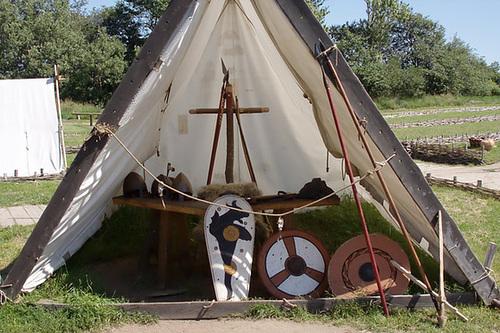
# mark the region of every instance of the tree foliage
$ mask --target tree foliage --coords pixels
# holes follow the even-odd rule
[[[0,51],[2,55],[0,59],[0,77],[5,79],[41,77],[50,77],[55,76],[53,66],[58,64],[60,73],[66,78],[61,87],[61,97],[69,97],[75,100],[100,104],[107,100],[120,80],[125,70],[124,47],[118,39],[109,37],[105,31],[92,23],[85,14],[82,8],[84,1],[72,2],[68,0],[19,0],[15,1],[0,1]]]
[[[317,19],[324,27],[325,25],[325,21],[326,17],[329,13],[329,11],[328,7],[324,5],[325,0],[306,0],[306,2]]]
[[[53,65],[58,64],[60,73],[66,78],[60,89],[63,98],[103,105],[107,101],[171,0],[118,0],[114,6],[89,12],[85,11],[86,0],[0,0],[0,79],[13,78],[46,77],[53,76]],[[468,44],[458,38],[446,42],[444,28],[437,23],[413,11],[409,6],[400,0],[366,0],[366,18],[339,26],[329,27],[330,35],[342,51],[355,72],[373,97],[386,96],[420,96],[426,94],[485,95],[500,94],[500,63],[488,64],[473,51]],[[329,11],[324,0],[305,0],[322,25]]]
[[[365,0],[367,17],[358,21],[330,27],[330,35],[342,51],[355,72],[373,97],[388,96],[416,97],[426,94],[485,95],[498,94],[500,89],[498,85],[498,66],[489,66],[464,42],[456,37],[450,42],[446,41],[444,27],[414,11],[401,0]]]

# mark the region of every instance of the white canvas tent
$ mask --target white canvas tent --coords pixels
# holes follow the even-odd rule
[[[54,79],[42,78],[38,79],[0,80],[0,151],[2,155],[0,162],[0,175],[10,177],[16,176],[23,177],[42,174],[53,174],[63,172],[63,156],[60,139],[56,104],[55,83]]]
[[[303,0],[173,0],[111,99],[99,120],[99,124],[114,126],[116,136],[155,174],[165,173],[168,162],[188,176],[195,190],[206,183],[216,115],[189,114],[189,110],[199,108],[217,108],[222,81],[221,58],[227,68],[241,107],[269,107],[269,113],[242,115],[242,122],[258,184],[265,194],[274,194],[280,190],[295,192],[314,177],[322,177],[334,190],[344,184],[340,167],[341,151],[318,61],[314,55],[315,46],[320,40],[329,48],[332,43]],[[82,148],[4,283],[7,295],[33,290],[80,248],[88,238],[100,228],[102,219],[111,205],[111,198],[120,192],[123,180],[129,172],[138,170],[138,165],[114,139],[95,132]],[[417,167],[400,144],[338,50],[328,54],[338,72],[358,118],[363,119],[368,143],[377,161],[384,161],[395,155],[382,171],[407,229],[416,243],[429,244],[424,248],[437,259],[438,238],[435,229],[438,211],[444,212],[446,270],[460,283],[474,282],[473,286],[487,305],[500,295],[496,284],[470,249],[453,221],[438,201]],[[345,101],[334,88],[334,99],[353,166],[360,176],[373,169],[350,116]],[[390,216],[386,197],[377,179],[368,177],[363,182],[368,198],[377,202],[384,214]],[[235,182],[249,181],[242,152],[236,151]],[[224,182],[222,173],[224,154],[219,154],[215,165],[214,182]],[[339,159],[333,161],[331,173],[326,172],[326,150]],[[334,82],[332,73],[328,72],[329,79]],[[221,136],[221,147],[226,144]]]

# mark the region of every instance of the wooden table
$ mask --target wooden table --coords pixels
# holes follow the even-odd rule
[[[159,198],[139,198],[119,196],[113,198],[114,204],[148,208],[153,210],[153,218],[159,218],[160,222],[158,248],[158,282],[160,288],[164,288],[169,276],[167,267],[167,263],[172,263],[176,262],[180,265],[180,269],[185,272],[190,262],[185,258],[189,258],[189,244],[187,215],[193,215],[204,216],[205,212],[209,205],[198,201],[175,201],[165,200],[164,205]],[[314,201],[309,199],[285,198],[256,197],[248,200],[254,211],[258,211],[271,210],[275,213],[285,213],[295,208],[303,206]],[[315,206],[338,205],[340,201],[337,197],[327,199],[313,205]],[[289,214],[284,217],[285,223],[285,229],[290,229],[294,228],[294,214]]]

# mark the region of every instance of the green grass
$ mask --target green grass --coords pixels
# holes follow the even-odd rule
[[[473,136],[477,133],[482,134],[499,132],[500,126],[500,121],[489,121],[491,122],[470,123],[466,123],[454,125],[443,125],[428,127],[417,127],[394,129],[393,131],[398,138],[402,140],[408,137],[408,139],[427,138],[435,137],[444,135],[445,137],[458,135],[459,136],[466,135]]]
[[[42,181],[24,182],[20,183],[16,182],[0,182],[0,193],[3,193],[0,197],[0,207],[8,207],[26,205],[31,205],[48,204],[60,182],[60,180],[52,180],[48,181]]]
[[[31,294],[27,295],[20,304],[8,303],[0,307],[0,332],[38,332],[42,333],[71,332],[83,332],[96,331],[121,324],[129,323],[150,324],[156,321],[156,317],[135,312],[126,312],[110,305],[118,300],[100,296],[93,292],[91,285],[85,286],[87,287],[67,285],[59,281],[64,274],[59,274],[57,278],[51,279]],[[35,304],[42,298],[49,299],[59,298],[69,306],[55,310],[51,310]]]
[[[27,294],[17,303],[7,303],[0,307],[0,333],[23,332],[45,332],[52,333],[97,331],[126,323],[149,324],[153,323],[158,319],[153,316],[139,313],[123,311],[109,304],[127,301],[109,295],[105,295],[98,284],[99,277],[88,274],[88,263],[92,261],[106,260],[118,255],[124,255],[131,251],[137,252],[138,247],[142,244],[138,236],[145,229],[138,225],[130,222],[139,218],[145,220],[147,213],[143,210],[126,209],[120,213],[115,215],[109,220],[104,222],[104,227],[86,243],[83,249],[70,259],[67,265],[62,267],[50,278],[31,293]],[[4,277],[35,226],[13,226],[6,228],[0,228],[0,274]],[[63,308],[52,310],[36,305],[41,299],[48,299],[69,305]]]
[[[483,262],[487,247],[490,241],[500,245],[500,201],[478,194],[444,187],[432,186],[433,190],[436,194],[447,211],[454,220],[461,231],[464,237],[480,261]],[[500,261],[497,257],[492,266],[493,271],[492,275],[496,281],[500,281]]]
[[[400,110],[405,109],[410,110],[436,108],[441,108],[463,106],[485,106],[500,105],[500,96],[477,97],[445,95],[439,96],[426,95],[420,98],[381,98],[374,101],[380,110]]]
[[[89,125],[88,120],[64,120],[63,123],[64,139],[66,147],[75,146],[80,146],[84,143],[85,139],[89,134],[92,129]]]
[[[347,303],[336,306],[331,311],[323,311],[319,314],[311,315],[303,307],[295,307],[289,310],[281,310],[269,304],[258,304],[250,309],[244,316],[256,319],[265,319],[269,318],[281,320],[290,320],[304,322],[326,323],[339,327],[351,327],[361,331],[376,332],[491,332],[498,332],[500,325],[498,312],[483,306],[458,306],[460,312],[470,319],[468,323],[463,321],[453,314],[447,313],[448,320],[445,327],[441,328],[437,325],[436,312],[432,309],[410,310],[392,309],[388,319],[379,305],[362,306],[352,302]]]
[[[488,110],[484,111],[465,111],[447,112],[443,112],[431,114],[415,115],[411,115],[402,117],[398,117],[386,118],[386,121],[390,124],[400,124],[403,122],[406,124],[411,123],[439,121],[443,120],[452,119],[462,119],[476,117],[495,116],[500,115],[500,110]],[[385,113],[384,116],[388,116]]]
[[[76,102],[69,100],[65,100],[61,102],[61,111],[63,119],[74,119],[77,117],[71,114],[74,113],[101,113],[103,108],[90,104],[84,104]],[[89,116],[82,116],[82,119],[88,119],[88,117]]]
[[[23,246],[34,228],[34,225],[26,226],[15,225],[11,227],[5,228],[0,228],[0,275],[5,276],[6,272],[3,270],[10,265],[13,261],[19,254]]]

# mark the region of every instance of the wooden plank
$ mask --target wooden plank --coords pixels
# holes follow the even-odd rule
[[[487,249],[485,256],[484,263],[484,267],[489,270],[491,268],[495,255],[497,251],[497,244],[493,242],[490,242]]]
[[[349,298],[326,298],[306,300],[290,300],[286,301],[280,300],[260,300],[212,302],[208,301],[178,302],[134,303],[109,304],[112,306],[116,306],[126,311],[130,311],[134,312],[139,311],[158,316],[162,320],[188,320],[213,319],[230,316],[236,314],[242,314],[249,310],[250,308],[259,304],[270,304],[278,308],[287,308],[292,304],[306,308],[311,313],[318,313],[322,311],[329,311],[335,307],[350,301],[365,305],[371,305],[380,301],[380,298],[376,296],[371,297]],[[416,295],[386,295],[387,304],[392,308],[409,309],[434,308],[434,303],[428,294],[418,294]],[[451,293],[446,295],[447,299],[453,306],[460,305],[468,305],[477,304],[476,294],[472,292],[465,293]],[[37,304],[52,309],[57,309],[67,305],[43,300]]]
[[[160,198],[137,198],[120,196],[112,198],[115,205],[125,205],[148,208],[158,210],[163,210],[192,215],[198,215],[203,216],[209,205],[205,203],[193,200],[189,201],[178,201],[164,200],[164,206]],[[315,200],[305,199],[287,199],[289,200],[277,201],[270,201],[258,202],[252,205],[253,211],[272,210],[277,210],[283,212],[312,203]],[[314,206],[338,205],[341,199],[337,198],[329,198],[314,204]]]
[[[307,204],[314,202],[314,200],[306,199],[294,199],[292,200],[278,201],[262,202],[251,205],[255,212],[256,211],[272,209],[275,210],[292,210],[290,209],[301,207]],[[340,203],[340,199],[336,198],[329,198],[322,201],[311,206],[318,206],[337,205]]]
[[[165,206],[164,206],[160,198],[136,198],[120,196],[118,197],[114,197],[113,200],[114,204],[121,205],[125,205],[139,207],[143,207],[163,211],[163,210],[191,215],[198,215],[202,216],[205,212],[209,205],[201,202],[195,201],[176,201],[164,200]]]
[[[93,116],[98,116],[102,114],[100,113],[94,113],[78,112],[73,112],[70,114],[74,115],[78,115]]]
[[[238,108],[239,113],[242,114],[265,113],[268,113],[270,109],[267,107],[250,107],[246,108]],[[191,114],[217,114],[219,109],[215,108],[198,108],[196,109],[190,109],[189,112]],[[227,113],[227,108],[222,109]]]

